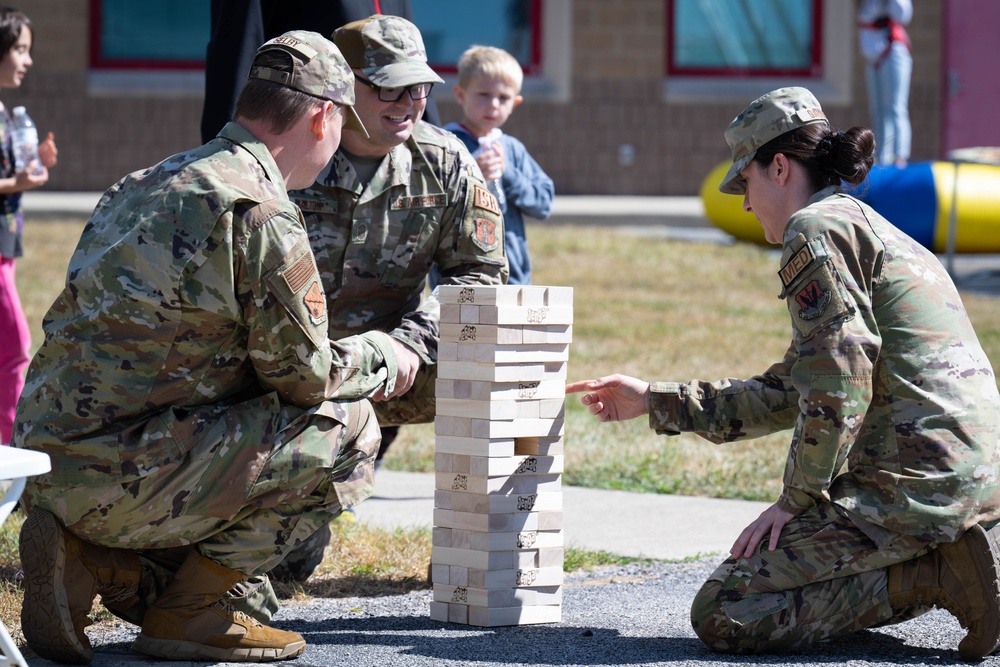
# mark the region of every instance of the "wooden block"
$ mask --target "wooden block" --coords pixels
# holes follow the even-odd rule
[[[546,605],[557,605],[562,603],[562,586],[553,586],[529,588],[512,588],[490,589],[474,588],[441,584],[434,584],[433,589],[433,600],[442,603],[465,604],[470,606],[489,607],[516,607]]]
[[[514,419],[564,419],[565,413],[565,399],[541,399],[539,400],[531,400],[517,401],[515,405],[515,414]],[[439,406],[441,399],[438,399]]]
[[[435,471],[440,473],[451,472],[460,472],[454,469],[454,456],[456,455],[435,451],[434,460]],[[468,457],[462,460],[468,462]]]
[[[511,305],[534,306],[572,306],[573,288],[564,286],[516,285],[439,285],[436,291],[438,301],[442,304]]]
[[[482,312],[482,307],[478,305],[473,305],[463,304],[459,306],[460,317],[459,315],[459,323],[479,324],[481,322]],[[482,322],[487,324],[490,322]]]
[[[561,366],[563,370],[561,374],[554,370],[559,362],[553,362],[553,371],[547,371],[545,363],[515,364],[517,365],[505,364],[501,365],[471,362],[439,361],[437,367],[439,378],[448,379],[469,380],[508,383],[541,381],[545,379],[553,381],[565,380],[565,362]]]
[[[562,492],[528,493],[507,495],[497,494],[479,494],[448,490],[436,489],[434,495],[434,508],[481,514],[508,514],[522,512],[561,511],[563,507],[562,500],[563,496]]]
[[[467,586],[469,578],[469,568],[458,566],[447,566],[449,569],[449,580],[450,584],[462,586]]]
[[[472,540],[473,531],[456,529],[452,529],[452,537],[451,548],[468,549],[473,549]],[[485,551],[489,549],[477,549],[475,550]]]
[[[493,627],[548,623],[558,623],[562,621],[561,610],[561,605],[545,605],[543,606],[500,607],[468,607],[468,624],[480,627]]]
[[[482,475],[471,475],[464,473],[438,472],[435,476],[435,489],[476,494],[514,494],[548,492],[561,492],[561,474],[555,473],[546,475],[530,474],[497,476],[493,477]]]
[[[440,342],[469,343],[482,343],[512,345],[522,345],[524,327],[520,325],[501,325],[467,324],[441,321],[440,325],[439,338]],[[539,332],[531,331],[532,344],[557,343],[567,343],[572,341],[564,339],[566,333],[552,334],[558,340],[548,340],[549,336],[543,335]],[[543,337],[547,340],[537,340]]]
[[[562,436],[564,431],[564,419],[523,419],[506,421],[494,420],[471,419],[471,436],[475,438],[512,438],[530,436]]]
[[[492,514],[465,512],[436,508],[433,511],[433,525],[439,527],[455,528],[483,532],[560,531],[563,527],[563,511],[553,511],[522,512],[503,514]]]
[[[527,474],[541,474],[560,473],[564,471],[564,456],[515,456],[503,458],[496,457],[492,458],[478,456],[468,457],[467,465],[463,457],[455,456],[456,467],[468,468],[468,474],[494,477]]]
[[[530,325],[567,325],[573,323],[573,311],[572,306],[541,306],[535,307],[498,305],[500,306],[462,306],[462,323],[510,325],[511,324]],[[466,318],[465,308],[476,308],[475,321]]]
[[[453,604],[448,604],[448,622],[463,624],[468,624],[469,618],[469,607],[465,605]]]
[[[453,529],[449,528],[434,527],[432,530],[432,546],[453,547],[453,541],[452,537]]]
[[[464,438],[472,438],[472,422],[471,418],[458,417],[452,416],[440,416],[435,418],[434,425],[434,431],[436,436],[443,435]],[[445,450],[436,450],[439,451],[447,451]]]
[[[436,564],[465,567],[471,569],[500,570],[517,569],[538,569],[542,562],[550,563],[552,567],[562,567],[562,549],[499,551],[479,551],[467,549],[444,547],[432,547],[431,563]],[[548,552],[559,552],[557,560],[555,553],[546,553],[544,561],[540,560],[541,551]]]
[[[440,311],[439,320],[441,324],[450,323],[460,324],[461,316],[461,306],[457,304],[441,304]]]
[[[504,570],[468,569],[468,586],[472,587],[492,589],[497,588],[550,586],[561,586],[563,582],[563,571],[561,567],[541,569],[516,569]]]
[[[441,340],[438,345],[438,362],[451,361],[496,364],[518,364],[553,362],[565,362],[568,358],[568,344],[542,344],[529,346],[517,345],[503,345],[495,343],[451,342]]]
[[[515,442],[513,438],[476,438],[459,435],[450,435],[438,432],[435,439],[435,451],[446,454],[491,457],[509,457],[515,454]],[[449,428],[448,422],[439,427],[438,420],[451,419],[448,417],[436,417],[435,422],[435,430]],[[455,429],[461,428],[460,423]]]
[[[489,401],[466,399],[443,398],[437,397],[436,402],[436,416],[450,416],[476,418],[494,420],[508,420],[517,418],[521,407],[518,401],[512,400],[501,400]],[[540,412],[536,407],[535,413]]]
[[[435,388],[435,394],[437,398],[489,401],[500,400],[520,400],[565,399],[565,384],[564,380],[498,382],[461,379],[445,379],[438,377]]]
[[[448,604],[435,601],[431,601],[430,604],[430,619],[441,622],[448,622]]]
[[[450,567],[446,565],[440,565],[431,563],[431,577],[432,583],[448,584],[452,583],[450,575]]]
[[[497,550],[546,549],[564,547],[563,530],[551,531],[493,532],[453,530],[455,534],[461,535],[462,544],[468,541],[468,548],[482,551]]]
[[[572,342],[572,325],[554,325],[550,326],[540,325],[525,325],[521,327],[519,343],[525,345],[567,343]],[[505,342],[498,339],[498,342]]]
[[[474,344],[477,349],[477,361],[491,362],[499,364],[504,363],[518,364],[525,363],[567,361],[569,356],[567,342],[558,344],[543,344],[527,346],[526,345]]]

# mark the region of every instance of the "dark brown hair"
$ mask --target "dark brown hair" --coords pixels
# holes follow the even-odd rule
[[[0,57],[4,56],[13,48],[20,36],[23,29],[26,27],[33,32],[30,21],[26,15],[18,9],[7,6],[0,6]]]
[[[770,164],[776,154],[781,153],[802,165],[815,192],[831,185],[840,185],[843,181],[854,186],[864,181],[875,162],[875,139],[872,130],[864,127],[853,127],[843,132],[835,132],[822,123],[812,123],[786,133],[772,140],[757,150],[754,160],[765,167]]]

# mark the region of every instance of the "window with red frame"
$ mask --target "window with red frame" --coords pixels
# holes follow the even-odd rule
[[[667,52],[667,71],[669,76],[716,77],[822,77],[822,0],[667,0],[667,33],[669,42]]]
[[[90,4],[91,22],[91,67],[95,69],[170,69],[179,70],[203,68],[205,51],[210,34],[210,0],[92,0]]]
[[[204,54],[210,35],[210,2],[204,0],[90,0],[91,18],[91,67],[97,69],[201,69],[204,65]],[[514,54],[528,75],[539,74],[541,61],[541,7],[543,0],[492,0],[488,2],[457,3],[452,0],[414,0],[411,4],[414,22],[420,28],[432,67],[442,73],[455,73],[458,58],[465,49],[474,44],[498,46]]]

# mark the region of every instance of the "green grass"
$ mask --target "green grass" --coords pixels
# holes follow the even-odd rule
[[[761,372],[783,355],[789,340],[789,322],[784,303],[778,299],[777,258],[773,251],[742,244],[730,246],[681,242],[622,234],[607,228],[537,225],[529,229],[536,284],[574,286],[574,341],[570,347],[569,381],[620,372],[649,380],[679,380],[747,377]],[[655,436],[644,419],[615,424],[598,424],[575,397],[568,397],[565,428],[566,462],[563,483],[591,487],[769,501],[778,496],[789,436],[787,432],[748,442],[717,446],[690,434],[671,438]],[[340,530],[318,577],[304,587],[280,589],[282,597],[376,594],[380,591],[398,592],[427,585],[425,568],[431,551],[428,531],[383,531],[359,526]],[[18,285],[36,344],[41,341],[41,318],[62,287],[66,267],[84,220],[29,222],[25,228],[26,256],[18,262]],[[18,519],[15,515],[0,532],[0,617],[17,633],[16,611],[20,606],[16,544]],[[430,424],[405,427],[386,457],[387,469],[433,471],[434,433]],[[1000,355],[1000,312],[996,299],[966,294],[963,299],[996,372]],[[568,548],[564,568],[570,570],[636,561],[607,553]]]

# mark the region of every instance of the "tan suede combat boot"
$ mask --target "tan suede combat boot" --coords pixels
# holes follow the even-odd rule
[[[931,605],[948,610],[969,631],[959,645],[959,654],[963,660],[978,661],[994,652],[1000,642],[1000,555],[994,531],[987,532],[980,526],[973,526],[957,542],[944,544],[922,557],[888,567],[888,583],[889,603],[893,609],[902,609],[916,605]]]
[[[35,507],[21,527],[19,549],[24,575],[25,594],[21,615],[22,629],[28,644],[39,656],[58,662],[87,665],[92,659],[93,652],[85,631],[95,596],[99,594],[110,603],[126,609],[140,601],[136,591],[142,574],[138,556],[133,552],[90,544],[67,531],[55,516]]]
[[[226,603],[223,597],[234,585],[246,578],[244,574],[230,569],[193,551],[178,571],[170,585],[147,611],[140,633],[133,645],[134,650],[153,656],[174,659],[263,662],[296,657],[304,651],[306,643],[299,634],[275,629],[260,623]]]

